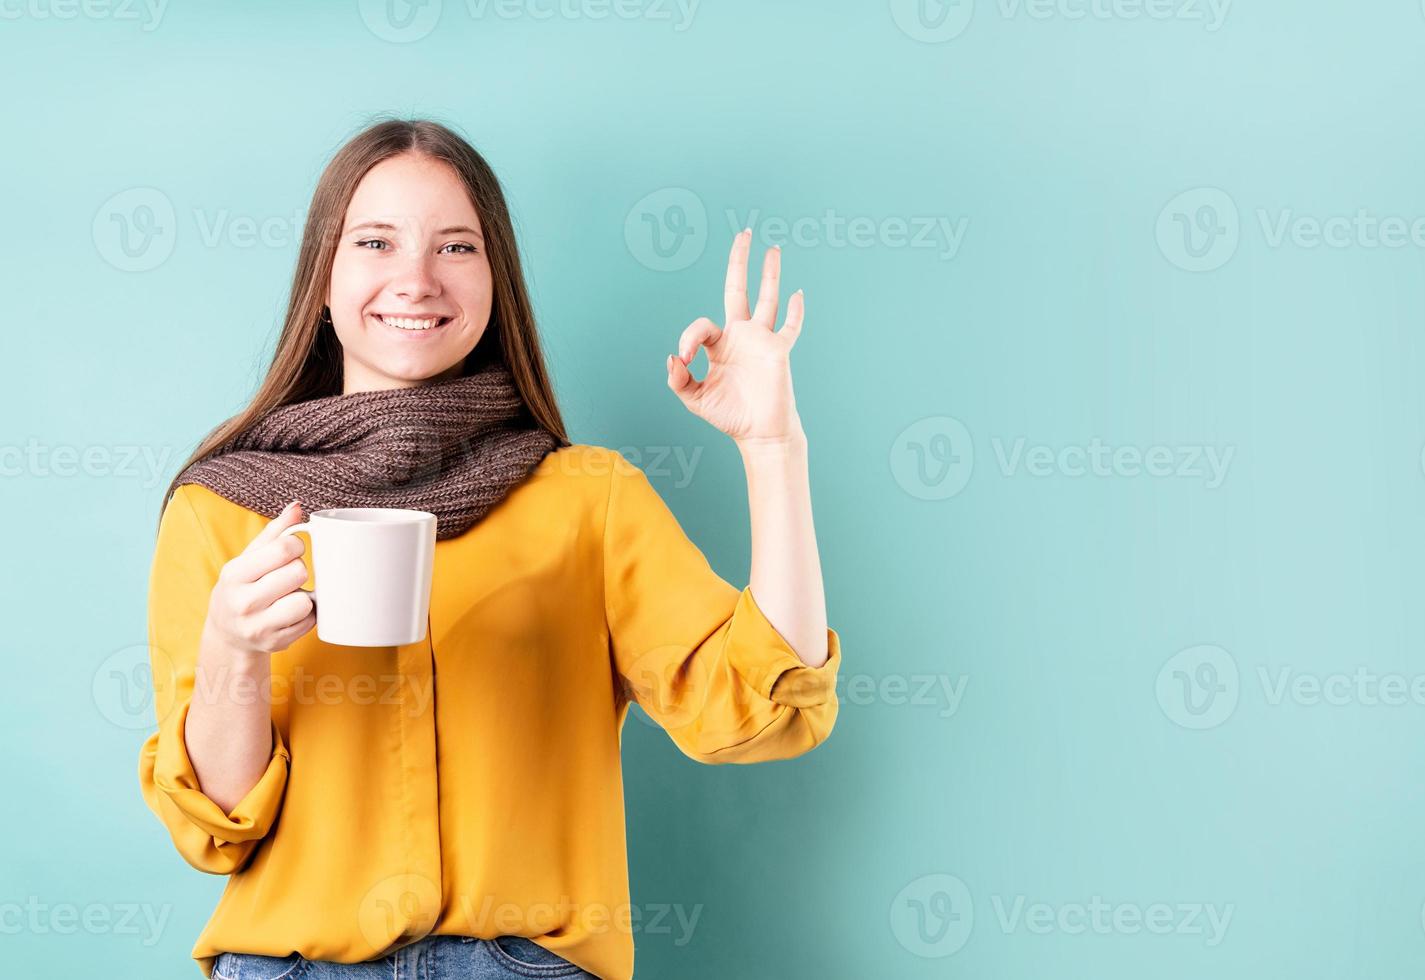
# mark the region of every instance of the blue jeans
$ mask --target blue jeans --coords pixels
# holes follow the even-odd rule
[[[217,956],[212,980],[506,980],[510,978],[598,978],[524,937],[502,936],[490,941],[467,936],[428,936],[381,959],[350,964],[306,959],[296,952],[284,957],[226,952]]]

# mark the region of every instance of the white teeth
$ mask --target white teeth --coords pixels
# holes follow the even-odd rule
[[[391,326],[406,330],[426,330],[431,329],[441,322],[440,318],[428,319],[394,318],[378,315],[383,322]]]

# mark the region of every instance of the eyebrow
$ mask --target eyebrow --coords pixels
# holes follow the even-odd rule
[[[348,234],[367,229],[389,231],[394,231],[398,230],[396,226],[387,222],[375,221],[366,221],[348,228],[344,234]],[[443,228],[435,233],[439,236],[461,233],[466,233],[483,239],[479,231],[464,225],[456,225]]]

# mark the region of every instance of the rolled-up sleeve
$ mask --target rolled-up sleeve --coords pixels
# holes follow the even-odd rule
[[[806,665],[761,611],[749,587],[739,590],[716,574],[641,470],[614,451],[605,516],[603,545],[605,606],[612,657],[621,696],[635,702],[666,731],[684,755],[704,763],[744,763],[793,758],[821,744],[829,736],[837,716],[836,678],[841,660],[839,635],[827,627],[828,658],[819,668]]]
[[[214,874],[230,874],[241,869],[276,821],[285,792],[290,754],[275,723],[272,727],[272,755],[264,772],[249,792],[228,813],[204,793],[186,750],[184,728],[193,697],[196,661],[209,598],[222,564],[212,548],[184,484],[175,491],[162,515],[149,581],[148,640],[158,730],[145,739],[139,759],[140,788],[146,804],[164,824],[181,856],[195,869]]]

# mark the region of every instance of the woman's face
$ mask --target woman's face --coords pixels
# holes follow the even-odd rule
[[[492,308],[492,279],[479,220],[463,184],[449,165],[408,152],[375,165],[361,181],[348,207],[334,259],[327,300],[335,332],[343,350],[344,393],[419,385],[456,376],[486,329]]]

